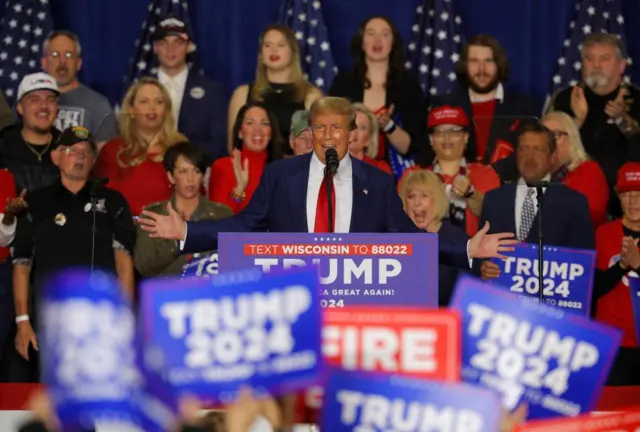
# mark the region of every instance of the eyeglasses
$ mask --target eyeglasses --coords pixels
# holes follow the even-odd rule
[[[63,52],[53,51],[47,56],[51,59],[59,60],[62,57],[66,59],[71,60],[75,59],[79,57],[77,54],[70,52]]]
[[[456,127],[456,128],[440,130],[434,130],[430,133],[434,139],[442,139],[449,135],[452,138],[461,138],[466,131],[465,129],[460,127]]]
[[[80,157],[93,158],[95,153],[91,150],[78,150],[77,148],[71,147],[64,147],[62,151],[67,155],[71,155],[75,157]]]

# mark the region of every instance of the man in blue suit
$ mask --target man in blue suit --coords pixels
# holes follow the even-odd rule
[[[326,96],[317,100],[310,109],[310,123],[314,148],[312,153],[279,161],[266,166],[260,183],[249,203],[242,212],[232,217],[216,221],[186,222],[168,205],[168,216],[144,211],[138,222],[151,236],[179,240],[182,253],[193,253],[217,248],[218,232],[327,232],[329,194],[324,184],[325,153],[330,149],[335,149],[339,163],[337,171],[333,176],[331,198],[334,210],[333,232],[393,233],[419,231],[404,211],[392,177],[371,165],[350,157],[348,150],[350,136],[355,129],[355,110],[347,99]],[[513,250],[513,234],[507,233],[487,235],[490,226],[486,225],[470,240],[464,235],[445,230],[439,233],[440,263],[469,269],[469,258],[501,257],[501,252]]]
[[[187,61],[187,55],[195,50],[195,45],[190,36],[186,24],[181,20],[170,17],[159,22],[154,37],[153,48],[159,62],[158,79],[165,87],[171,97],[175,120],[179,131],[186,135],[190,141],[202,146],[207,156],[208,166],[215,160],[227,155],[226,144],[226,102],[222,85],[189,68]]]
[[[538,123],[532,123],[523,127],[517,141],[516,160],[520,178],[517,182],[506,184],[487,193],[484,199],[480,223],[490,223],[493,230],[515,232],[519,241],[529,243],[537,243],[539,231],[537,189],[530,186],[550,181],[551,169],[556,153],[556,143],[553,131]],[[542,234],[544,245],[583,249],[595,249],[594,227],[591,221],[586,197],[560,183],[555,183],[543,188],[542,215]],[[499,276],[499,267],[490,261],[473,263],[479,268],[484,279],[490,279]]]

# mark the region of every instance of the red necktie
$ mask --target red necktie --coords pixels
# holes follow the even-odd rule
[[[328,200],[327,195],[326,180],[323,181],[319,190],[317,203],[315,223],[314,228],[314,232],[318,233],[323,232],[329,232],[328,211]],[[335,215],[336,211],[335,202],[335,194],[332,175],[329,173],[329,180],[331,188],[331,198],[333,222],[333,230],[335,233]]]

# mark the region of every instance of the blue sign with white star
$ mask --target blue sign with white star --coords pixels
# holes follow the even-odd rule
[[[549,246],[544,246],[543,251],[543,297],[546,304],[586,317],[590,314],[594,276],[596,252],[592,250],[573,249]],[[509,291],[521,297],[539,299],[538,279],[539,269],[538,246],[534,244],[520,243],[513,252],[504,254],[509,257],[505,260],[493,260],[500,267],[500,277],[490,280],[492,284],[504,287]]]
[[[359,305],[372,305],[426,307],[438,307],[438,238],[436,234],[375,234],[253,233],[219,233],[219,266],[221,272],[258,266],[265,272],[317,264],[320,282],[321,306],[332,308]]]

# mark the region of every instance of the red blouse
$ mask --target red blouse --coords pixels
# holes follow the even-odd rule
[[[167,200],[171,198],[172,189],[162,162],[152,160],[153,154],[148,154],[146,158],[140,165],[124,167],[118,163],[118,153],[125,144],[122,138],[115,138],[104,145],[100,152],[94,168],[94,174],[98,177],[105,177],[109,179],[107,186],[118,191],[123,194],[134,216],[139,215],[145,206],[153,203]]]
[[[626,274],[614,289],[598,300],[595,317],[596,320],[622,330],[624,335],[620,346],[629,347],[638,347],[638,341],[634,321],[634,317],[628,278],[630,274]],[[597,269],[605,270],[617,263],[620,259],[620,254],[624,232],[621,218],[602,225],[597,229],[595,235],[597,256],[596,265]]]
[[[243,147],[241,154],[242,164],[248,159],[249,179],[245,192],[245,198],[242,202],[238,202],[233,199],[231,194],[236,185],[236,181],[233,166],[233,155],[218,159],[212,164],[210,173],[209,186],[209,200],[226,205],[236,214],[243,210],[250,200],[260,182],[264,168],[267,161],[268,153],[265,151],[258,153],[253,152]]]
[[[8,199],[14,198],[18,195],[16,193],[14,177],[11,172],[5,169],[0,169],[0,213],[4,212],[5,205]],[[10,255],[10,250],[8,247],[0,248],[0,263],[5,261]],[[1,224],[1,218],[0,221]]]
[[[607,210],[609,198],[609,187],[603,171],[595,161],[585,161],[573,170],[568,172],[563,180],[563,184],[572,189],[586,196],[588,203],[591,218],[595,229],[607,221]]]
[[[368,163],[377,167],[383,171],[391,175],[392,175],[392,170],[390,166],[386,161],[373,159],[365,155],[362,160]]]

